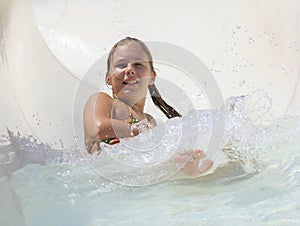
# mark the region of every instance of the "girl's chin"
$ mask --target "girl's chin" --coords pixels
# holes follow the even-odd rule
[[[121,91],[123,92],[121,92],[117,95],[119,99],[121,99],[125,101],[132,102],[130,103],[135,102],[136,102],[143,98],[144,97],[146,96],[135,91],[125,90],[127,91],[123,90]]]
[[[137,92],[139,88],[140,87],[132,85],[128,85],[124,87],[121,92],[126,93]]]
[[[133,84],[135,85],[128,85],[124,86],[120,92],[121,93],[127,95],[134,95],[132,94],[136,95],[138,93],[143,93],[143,90],[141,89],[144,89],[137,84]]]

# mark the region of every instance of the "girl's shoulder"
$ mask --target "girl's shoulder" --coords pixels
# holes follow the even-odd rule
[[[113,101],[113,98],[111,96],[104,92],[97,92],[93,94],[89,97],[88,101],[91,100],[98,100],[96,101],[101,100],[99,101],[105,100],[109,100]]]
[[[91,106],[95,106],[99,104],[108,104],[113,102],[113,98],[111,96],[104,92],[97,92],[93,94],[88,98],[88,99],[86,103],[86,107]]]
[[[106,119],[107,115],[111,115],[110,114],[113,104],[113,99],[107,94],[103,92],[98,92],[93,94],[88,98],[88,99],[85,105],[83,113],[83,117],[85,133],[85,137],[88,139],[97,136],[97,132],[98,130],[96,126],[95,125],[102,120]]]
[[[84,117],[87,118],[91,117],[91,113],[93,115],[98,112],[102,112],[106,113],[106,111],[110,111],[113,105],[113,98],[106,93],[102,92],[98,92],[93,94],[88,98],[88,99],[85,105],[84,110]]]

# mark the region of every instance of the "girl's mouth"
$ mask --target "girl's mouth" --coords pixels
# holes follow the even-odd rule
[[[139,81],[137,80],[129,80],[131,81],[127,80],[129,81],[124,81],[123,84],[128,85],[134,85],[139,83]]]

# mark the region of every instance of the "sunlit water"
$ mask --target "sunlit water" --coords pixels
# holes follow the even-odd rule
[[[101,225],[300,225],[300,199],[300,119],[286,115],[267,124],[262,124],[260,114],[254,116],[253,111],[247,110],[247,96],[228,99],[225,109],[226,113],[221,116],[225,119],[225,142],[218,153],[207,153],[215,158],[216,165],[213,171],[208,175],[194,179],[173,177],[160,183],[147,186],[124,186],[101,177],[87,162],[88,154],[83,154],[74,147],[64,151],[57,151],[44,144],[38,144],[33,138],[12,134],[10,144],[1,144],[1,170],[3,178],[9,175],[11,187],[16,196],[27,225],[78,225],[82,226]],[[209,111],[198,111],[184,117],[188,126],[194,124],[196,115],[203,123],[198,127],[203,133],[203,139],[209,132],[212,124],[203,122],[220,117],[220,114],[213,114]],[[171,147],[177,139],[174,134],[174,139],[168,137],[168,142],[163,142],[162,147]],[[267,105],[259,102],[265,118],[267,114]],[[182,125],[175,120],[170,122],[172,128]],[[190,132],[184,133],[184,137],[194,137],[192,128]],[[142,145],[146,142],[137,137],[135,143]],[[148,163],[149,159],[138,158],[138,161]],[[183,142],[182,147],[190,148],[190,144]],[[156,155],[153,161],[167,156]],[[206,145],[200,138],[199,147]],[[268,99],[264,99],[263,103],[268,103]]]

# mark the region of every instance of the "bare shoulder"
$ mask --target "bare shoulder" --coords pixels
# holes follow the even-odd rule
[[[99,92],[92,94],[88,99],[85,106],[85,109],[89,109],[87,108],[93,107],[93,108],[98,104],[102,102],[104,103],[111,102],[113,101],[112,97],[111,97],[106,93],[102,92]]]
[[[103,92],[98,92],[93,94],[88,98],[88,99],[85,105],[83,113],[83,118],[84,124],[85,134],[89,136],[93,136],[98,133],[97,132],[97,121],[106,115],[107,115],[107,112],[110,112],[113,101],[112,97],[111,97],[107,94]]]

